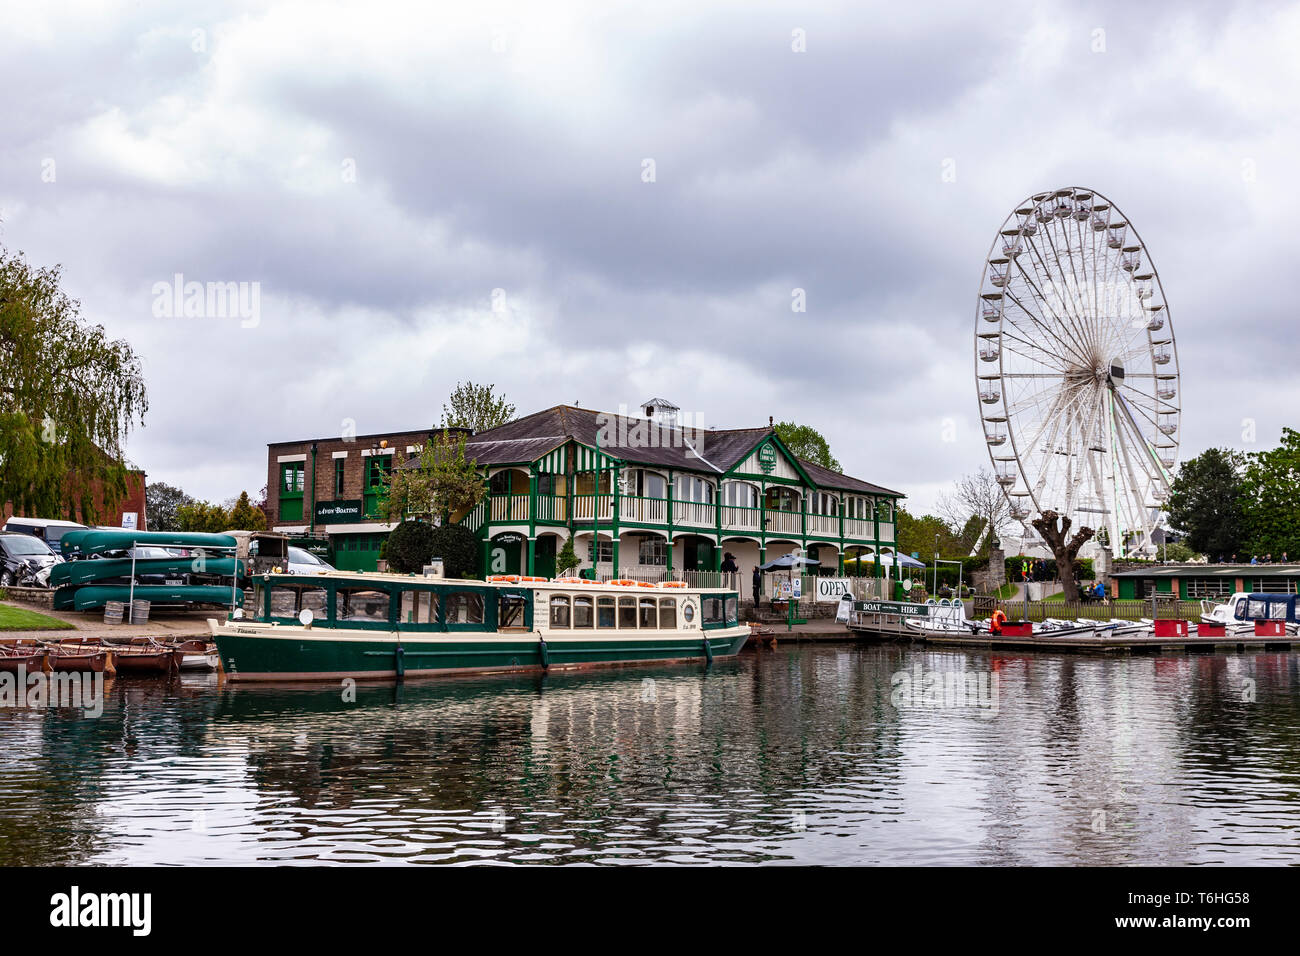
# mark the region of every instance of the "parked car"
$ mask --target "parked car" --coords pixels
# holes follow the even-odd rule
[[[288,572],[295,574],[312,574],[337,570],[334,567],[305,549],[290,545],[287,550],[288,556]]]
[[[73,529],[87,529],[86,525],[70,521],[21,517],[14,516],[8,519],[3,530],[9,532],[29,535],[41,539],[57,554],[60,550],[59,542],[63,534]]]
[[[0,532],[0,587],[25,586],[48,587],[50,568],[63,560],[41,539],[30,534]]]

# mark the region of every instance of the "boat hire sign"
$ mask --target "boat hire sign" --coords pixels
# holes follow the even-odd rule
[[[851,595],[851,584],[848,578],[824,577],[817,577],[816,582],[816,603],[836,603],[846,594]]]
[[[317,502],[315,508],[315,522],[324,524],[339,523],[356,523],[362,521],[364,516],[363,504],[361,500],[332,500]]]
[[[861,601],[853,603],[854,610],[859,612],[909,616],[929,616],[929,607],[922,604],[913,604],[897,602],[873,601]]]

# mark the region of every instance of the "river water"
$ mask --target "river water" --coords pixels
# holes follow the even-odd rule
[[[1300,862],[1300,658],[1295,654],[1107,658],[926,650],[912,646],[788,645],[704,666],[659,666],[549,675],[442,679],[359,686],[349,701],[338,685],[282,687],[218,684],[215,677],[110,681],[99,719],[68,709],[0,708],[0,864],[499,863],[638,865],[657,863],[936,864],[1268,864]]]

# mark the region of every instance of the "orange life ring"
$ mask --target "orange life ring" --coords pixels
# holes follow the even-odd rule
[[[662,581],[664,582],[659,582],[658,587],[663,588],[684,588],[688,587],[687,582],[681,581]]]
[[[638,587],[646,588],[650,588],[652,589],[656,587],[656,584],[651,582],[642,582],[638,581],[637,584]]]
[[[490,582],[504,582],[511,583],[518,582],[520,579],[518,575],[494,575],[486,579]]]
[[[522,582],[547,582],[550,580],[543,576],[523,576],[518,579]]]
[[[578,577],[573,577],[558,577],[554,579],[554,583],[572,584],[576,583],[579,584],[586,583],[585,579]]]
[[[632,587],[637,586],[639,582],[629,579],[619,579],[617,580],[612,580],[606,583],[614,586],[625,587]]]

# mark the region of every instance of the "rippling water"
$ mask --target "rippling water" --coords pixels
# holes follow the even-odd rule
[[[69,710],[0,710],[0,864],[389,863],[678,863],[1255,864],[1300,861],[1300,659],[1295,654],[1109,659],[876,647],[791,645],[703,667],[652,667],[548,676],[447,679],[357,687],[355,702],[344,702],[338,687],[219,686],[214,677],[111,682],[103,717],[91,720]],[[996,698],[964,698],[939,706],[922,692],[928,675],[961,671],[996,675]]]

